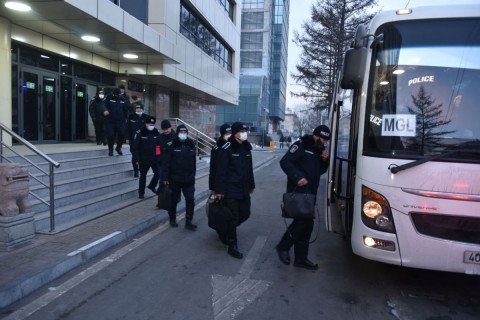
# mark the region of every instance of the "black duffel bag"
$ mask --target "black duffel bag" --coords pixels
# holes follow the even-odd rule
[[[217,231],[219,234],[226,235],[229,221],[232,219],[232,214],[230,210],[221,200],[215,199],[214,202],[209,204],[208,217],[208,226],[213,229]]]
[[[162,184],[159,189],[157,193],[158,195],[157,204],[157,208],[160,209],[167,210],[167,212],[170,208],[171,200],[172,196],[172,192],[169,186],[168,185],[164,185]]]
[[[282,213],[282,217],[286,218],[301,219],[314,219],[315,215],[315,211],[316,195],[308,193],[283,193],[283,200],[281,205]]]

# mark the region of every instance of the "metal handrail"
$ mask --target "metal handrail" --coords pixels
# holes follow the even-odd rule
[[[179,118],[169,118],[168,120],[175,123],[175,128],[177,128],[179,124],[183,124],[188,128],[189,132],[193,132],[194,134],[195,135],[190,135],[190,137],[195,136],[197,153],[199,156],[201,152],[208,155],[215,144],[216,142],[215,140]]]
[[[5,148],[23,159],[45,175],[48,175],[49,179],[49,183],[48,185],[33,175],[29,171],[29,176],[39,182],[40,184],[49,189],[49,203],[30,191],[29,194],[30,194],[41,202],[48,206],[50,210],[50,232],[55,232],[55,215],[54,208],[55,210],[54,191],[54,167],[57,168],[61,165],[38,149],[29,142],[14,132],[2,123],[0,123],[0,162],[3,162],[4,159],[11,163],[12,161],[4,155],[4,148]],[[29,159],[14,150],[7,144],[3,140],[3,135],[4,131],[17,141],[48,162],[49,166],[49,171],[47,172],[35,164]]]

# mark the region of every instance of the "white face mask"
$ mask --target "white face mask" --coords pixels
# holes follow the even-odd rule
[[[97,96],[101,99],[105,98],[104,97],[104,94],[100,94]]]
[[[137,111],[136,114],[140,116],[143,114],[143,111]]]
[[[231,134],[226,134],[225,136],[224,134],[224,139],[227,140],[231,137]]]
[[[180,140],[186,140],[187,138],[187,134],[183,133],[179,133],[178,136]]]
[[[248,137],[248,136],[247,132],[241,132],[240,135],[240,137],[239,137],[241,141],[246,141]]]

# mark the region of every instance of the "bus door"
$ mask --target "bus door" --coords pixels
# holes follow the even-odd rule
[[[355,168],[355,164],[353,158],[356,132],[355,127],[355,116],[352,116],[352,112],[353,90],[343,91],[332,109],[330,118],[332,122],[332,138],[330,148],[330,169],[328,173],[327,204],[326,216],[327,228],[328,231],[337,233],[343,235],[346,239],[350,238],[353,214],[353,203]]]

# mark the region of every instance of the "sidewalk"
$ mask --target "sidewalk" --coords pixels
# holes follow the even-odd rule
[[[137,234],[157,224],[168,221],[167,211],[156,209],[156,198],[153,193],[147,193],[145,200],[61,233],[53,235],[36,234],[34,243],[11,252],[0,252],[0,308],[4,308],[12,303],[21,299],[41,287],[71,270],[85,263],[97,255],[122,242],[131,239]],[[196,189],[195,196],[197,204],[209,195],[207,175],[196,180]],[[280,153],[260,152],[253,151],[254,168],[258,168],[274,159]],[[178,212],[182,212],[184,208],[183,201],[178,208]]]

